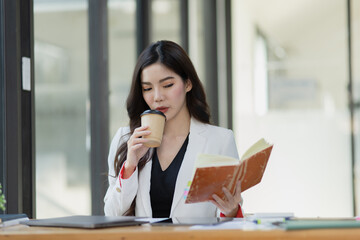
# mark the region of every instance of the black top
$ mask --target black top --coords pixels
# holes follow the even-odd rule
[[[151,200],[152,212],[154,218],[159,217],[169,217],[173,199],[174,192],[177,176],[185,154],[187,148],[189,135],[184,142],[181,148],[177,154],[174,159],[165,171],[162,171],[158,158],[157,153],[155,148],[155,150],[152,162],[151,178],[150,195]]]

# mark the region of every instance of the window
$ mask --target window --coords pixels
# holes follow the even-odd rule
[[[234,127],[240,154],[253,142],[263,136],[274,144],[274,149],[261,184],[250,190],[244,192],[244,208],[250,212],[276,211],[291,212],[300,217],[336,217],[353,216],[352,197],[350,124],[347,97],[347,86],[348,82],[346,1],[332,1],[320,0],[315,2],[302,0],[295,1],[277,0],[271,1],[249,0],[247,1],[233,1],[233,19],[234,77],[233,81],[234,111]],[[265,97],[268,92],[269,106],[267,111],[260,111],[264,114],[256,114],[258,96]],[[263,40],[256,35],[259,29],[266,40],[267,52]],[[262,84],[259,88],[258,81],[265,83],[268,76],[268,85]],[[257,96],[253,93],[259,90],[263,91]]]
[[[36,152],[36,217],[40,218],[80,214],[90,214],[91,204],[89,169],[89,132],[87,125],[89,120],[88,95],[88,37],[87,0],[67,1],[34,0],[35,72],[35,96]]]

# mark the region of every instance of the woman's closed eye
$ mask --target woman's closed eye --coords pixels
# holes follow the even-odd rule
[[[175,84],[172,83],[165,85],[164,88],[168,88],[174,85]]]
[[[153,88],[143,88],[143,90],[144,92],[149,91]]]

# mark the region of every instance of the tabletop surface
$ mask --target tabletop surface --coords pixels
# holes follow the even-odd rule
[[[332,239],[360,239],[360,228],[342,229],[323,229],[301,230],[287,231],[278,229],[276,230],[241,230],[237,229],[207,230],[194,230],[186,226],[153,226],[146,224],[141,226],[121,227],[115,227],[99,229],[86,229],[64,228],[42,227],[31,227],[23,225],[18,225],[2,228],[0,228],[0,239],[8,239],[6,240],[16,239],[82,239],[86,240],[99,239],[105,240],[110,239],[119,239],[123,240],[138,239],[177,239],[181,240],[188,239],[194,240],[199,239],[239,239],[243,238],[248,239]]]

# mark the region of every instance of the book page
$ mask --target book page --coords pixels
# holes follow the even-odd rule
[[[270,146],[272,146],[262,138],[260,140],[255,143],[245,152],[241,158],[241,160],[248,158],[258,152],[259,152],[264,149]]]
[[[239,163],[239,160],[235,158],[224,156],[219,155],[203,154],[199,154],[195,162],[195,168],[207,167],[220,166],[224,166],[235,165]]]

